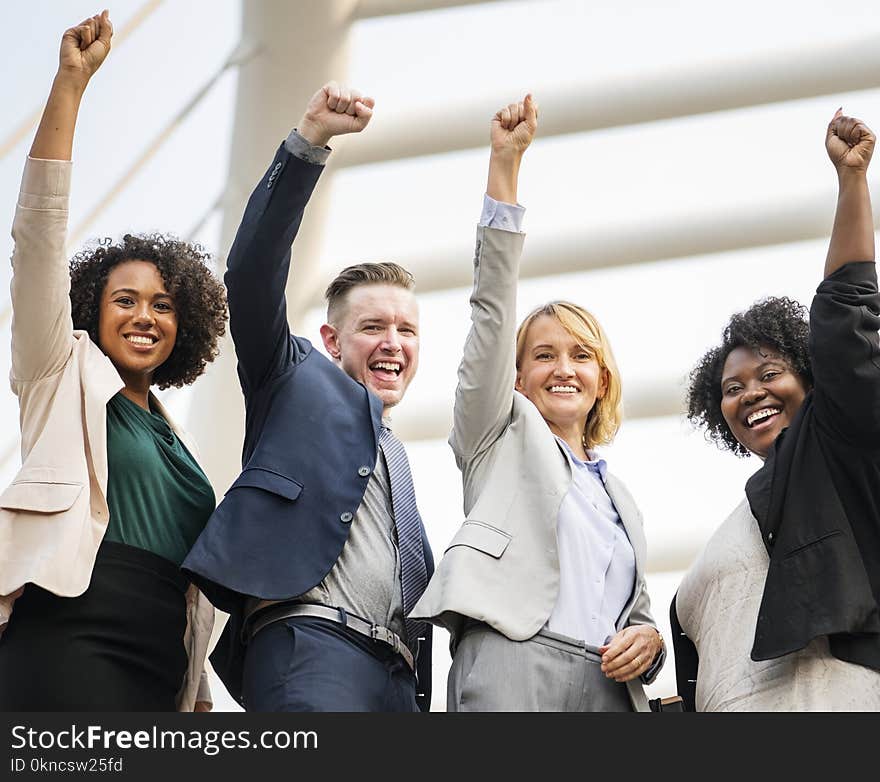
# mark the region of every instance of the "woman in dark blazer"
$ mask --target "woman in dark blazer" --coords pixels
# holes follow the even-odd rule
[[[875,137],[861,121],[837,113],[828,127],[825,146],[839,176],[838,206],[824,271],[807,320],[803,307],[787,299],[766,299],[730,319],[720,346],[708,351],[691,375],[688,413],[721,447],[742,455],[755,454],[765,463],[746,484],[746,497],[721,526],[685,576],[671,610],[679,690],[690,707],[702,711],[765,710],[880,710],[880,342],[880,302],[874,258],[874,230],[866,175]]]

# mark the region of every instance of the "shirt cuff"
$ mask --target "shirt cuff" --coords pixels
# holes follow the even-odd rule
[[[309,142],[294,128],[285,140],[284,145],[288,152],[306,162],[318,165],[325,165],[331,151],[330,147],[322,147],[313,145]]]
[[[512,232],[521,233],[525,208],[519,204],[515,205],[497,201],[485,193],[479,225],[483,227],[495,228]]]

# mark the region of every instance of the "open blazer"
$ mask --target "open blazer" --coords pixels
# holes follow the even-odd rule
[[[454,427],[449,440],[463,477],[465,521],[449,545],[429,585],[410,615],[432,621],[450,630],[454,649],[464,616],[480,620],[515,642],[531,638],[545,625],[557,601],[559,586],[557,523],[560,506],[572,483],[570,466],[560,444],[533,403],[514,389],[515,375],[516,293],[524,234],[481,227],[477,231],[470,331],[459,370],[454,410]],[[634,549],[636,565],[635,587],[617,622],[617,630],[639,623],[655,626],[644,579],[646,547],[641,514],[623,483],[609,473],[605,485]],[[626,682],[635,710],[648,711],[648,703],[639,679]],[[661,665],[653,669],[654,678]]]
[[[12,293],[13,311],[11,388],[19,398],[22,466],[11,484],[0,495],[0,595],[8,595],[30,581],[60,596],[78,596],[88,588],[95,559],[109,520],[107,497],[108,462],[106,442],[106,403],[125,386],[113,364],[84,331],[72,329],[69,268],[65,253],[72,162],[27,159],[12,232],[14,239]],[[213,625],[213,608],[193,585],[187,592],[187,626],[184,639],[189,661],[186,676],[178,696],[178,710],[191,712],[197,700],[211,701],[203,666]],[[183,432],[177,428],[155,398],[152,403],[194,455],[194,447]],[[9,621],[13,601],[0,598],[0,628]]]
[[[241,703],[246,643],[242,636],[247,597],[282,601],[309,591],[324,579],[338,559],[349,536],[353,515],[360,505],[376,463],[383,403],[303,338],[290,333],[285,293],[294,242],[310,197],[324,167],[294,156],[283,143],[249,200],[227,262],[226,280],[230,313],[230,327],[238,358],[238,372],[245,398],[246,423],[241,472],[216,509],[182,566],[217,606],[231,615],[211,657],[212,666],[234,698]],[[416,701],[422,711],[429,711],[431,692],[431,633],[418,653]],[[422,530],[428,576],[434,571],[430,548]]]

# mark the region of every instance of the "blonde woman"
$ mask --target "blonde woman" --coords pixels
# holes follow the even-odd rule
[[[448,680],[448,711],[647,711],[648,704],[642,685],[650,682],[662,666],[666,650],[651,613],[644,578],[646,547],[641,516],[626,488],[607,469],[593,449],[612,440],[620,424],[621,388],[609,341],[595,318],[576,304],[556,301],[532,312],[516,331],[516,287],[523,235],[519,230],[523,209],[517,205],[517,179],[521,160],[537,129],[537,106],[528,94],[522,102],[504,108],[493,117],[488,187],[477,238],[471,328],[460,367],[451,444],[463,476],[465,519],[412,615],[430,620],[450,630],[453,661]]]

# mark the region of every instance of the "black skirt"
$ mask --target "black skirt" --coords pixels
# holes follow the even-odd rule
[[[174,564],[151,552],[107,540],[100,545],[89,588],[79,597],[59,597],[33,584],[26,585],[23,595],[15,602],[9,625],[0,639],[0,711],[174,711],[188,663],[183,640],[186,624],[186,592],[189,582]]]

